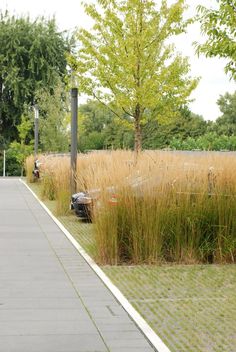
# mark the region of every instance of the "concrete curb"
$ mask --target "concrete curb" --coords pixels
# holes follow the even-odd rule
[[[133,307],[121,292],[111,281],[106,275],[94,261],[86,252],[74,238],[69,232],[51,212],[24,181],[21,179],[19,179],[21,183],[25,185],[25,186],[32,194],[65,235],[68,239],[78,251],[88,264],[107,287],[115,297],[146,337],[154,348],[159,352],[171,352],[161,339],[141,316]]]

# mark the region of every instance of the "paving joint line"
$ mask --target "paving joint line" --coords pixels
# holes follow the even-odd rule
[[[69,240],[92,269],[122,306],[141,331],[148,341],[153,348],[158,352],[171,352],[161,339],[154,331],[150,326],[142,317],[121,292],[112,282],[108,277],[102,270],[75,239],[70,233],[62,224],[52,213],[27,184],[20,178],[19,180],[32,194],[37,200],[43,208],[47,213],[53,220]]]
[[[44,231],[41,225],[36,216],[32,210],[29,206],[27,201],[23,194],[23,197],[32,215],[35,219],[46,239],[51,249],[58,260],[65,274],[69,280],[78,297],[87,313],[96,329],[104,344],[107,349],[107,352],[110,352],[110,350],[106,343],[104,338],[96,323],[93,318],[89,310],[85,304],[84,301],[80,295],[79,292],[75,286],[75,285],[69,274],[66,270],[62,261],[56,252],[56,251],[53,247],[46,233],[46,231]],[[32,194],[37,197],[34,193]],[[73,335],[75,334],[71,334],[69,335]],[[20,193],[22,193],[21,190]],[[41,202],[40,205],[42,205]],[[23,183],[26,185],[24,182]]]

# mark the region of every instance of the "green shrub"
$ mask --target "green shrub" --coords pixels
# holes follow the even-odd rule
[[[231,151],[235,151],[236,149],[236,136],[230,136],[220,135],[220,136],[215,133],[208,133],[195,139],[191,137],[189,137],[185,140],[181,140],[176,138],[172,139],[170,143],[170,147],[171,149],[180,150],[192,150],[199,149],[197,150],[217,151],[226,150]]]

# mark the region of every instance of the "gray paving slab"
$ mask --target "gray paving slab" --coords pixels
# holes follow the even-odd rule
[[[28,335],[20,336],[1,336],[0,345],[0,352],[107,352],[108,350],[104,345],[99,335],[89,334],[79,334],[73,335],[59,334],[61,335],[55,334],[57,335],[44,335],[32,336]]]
[[[90,319],[86,311],[85,311],[81,305],[80,309],[78,306],[76,309],[32,309],[14,309],[10,310],[4,309],[1,310],[0,318],[0,322],[9,321],[39,321],[85,321]]]
[[[0,179],[0,352],[123,352],[127,351],[150,352],[154,350],[132,320],[58,227],[25,186],[16,179]]]
[[[80,300],[77,299],[79,298],[60,298],[56,297],[52,298],[12,298],[6,297],[8,298],[1,299],[0,302],[0,311],[3,310],[20,310],[31,309],[36,310],[40,309],[47,310],[55,310],[76,309],[81,308],[81,304]],[[84,310],[84,305],[83,308]]]

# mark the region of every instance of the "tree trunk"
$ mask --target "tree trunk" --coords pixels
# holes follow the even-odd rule
[[[141,128],[140,124],[141,118],[141,107],[139,102],[140,100],[139,95],[141,83],[140,75],[141,69],[141,56],[142,58],[141,49],[140,38],[142,38],[143,26],[143,5],[142,0],[139,4],[139,7],[137,15],[136,32],[136,47],[135,49],[137,62],[136,65],[135,82],[136,80],[136,104],[134,117],[135,131],[135,144],[134,148],[135,154],[135,164],[137,163],[139,155],[140,155],[142,147],[141,134]]]
[[[136,164],[137,160],[142,148],[141,128],[140,123],[141,117],[141,113],[140,106],[138,103],[135,110],[134,122],[135,126],[135,143],[134,147],[135,155],[135,162]]]

